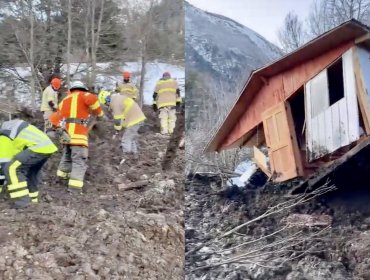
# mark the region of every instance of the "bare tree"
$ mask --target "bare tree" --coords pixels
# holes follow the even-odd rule
[[[293,12],[289,12],[286,16],[284,22],[284,26],[278,30],[278,37],[283,49],[286,53],[290,52],[298,48],[303,45],[306,39],[305,33],[302,21],[300,21],[297,15]]]
[[[311,37],[315,37],[336,26],[344,22],[353,18],[358,20],[366,24],[370,23],[370,0],[317,0],[311,8],[311,11],[308,18],[308,29]]]
[[[72,8],[71,0],[69,0],[68,3],[68,28],[67,47],[67,84],[68,88],[70,84],[70,65],[71,49],[71,45],[72,27],[72,13],[71,6]]]

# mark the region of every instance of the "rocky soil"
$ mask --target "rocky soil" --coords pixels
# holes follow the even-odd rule
[[[180,149],[170,171],[162,171],[161,164],[169,139],[156,134],[159,130],[156,117],[149,108],[145,108],[145,113],[148,119],[140,131],[140,139],[139,158],[127,157],[125,162],[121,165],[122,156],[118,140],[112,140],[112,123],[100,124],[92,133],[89,154],[89,168],[86,176],[84,194],[76,196],[67,192],[66,183],[56,178],[55,173],[60,157],[60,153],[53,155],[44,170],[43,183],[40,188],[41,202],[26,209],[18,210],[9,209],[9,200],[2,198],[0,205],[0,279],[28,279],[37,280],[60,279],[87,280],[110,279],[182,279],[184,274],[184,232],[183,203],[184,181],[183,177],[184,151]]]
[[[369,205],[370,197],[370,190],[367,182],[358,178],[356,173],[351,170],[342,171],[336,182],[338,190],[334,191],[284,212],[270,216],[241,229],[237,233],[224,238],[218,238],[224,233],[238,225],[257,217],[276,204],[285,202],[289,199],[286,195],[291,186],[287,185],[267,185],[257,188],[255,183],[248,185],[244,188],[222,186],[219,177],[209,177],[201,176],[189,177],[185,185],[186,255],[186,279],[191,280],[200,279],[204,280],[215,279],[235,280],[239,279],[262,280],[272,279],[277,280],[327,280],[331,279],[340,280],[370,280],[370,209]],[[270,238],[266,238],[263,242],[256,242],[259,238],[271,234],[285,226],[287,221],[292,220],[302,213],[304,217],[324,217],[332,225],[323,235],[307,240],[299,245],[288,247],[291,252],[291,259],[268,250],[253,262],[243,261],[229,263],[217,266],[213,265],[237,255],[241,252],[247,253],[270,244],[291,233],[283,231]],[[298,229],[305,237],[323,228],[316,225],[305,226],[299,225]],[[270,262],[258,262],[274,254]],[[225,250],[243,243],[248,244],[231,250]],[[356,184],[351,184],[356,178]]]

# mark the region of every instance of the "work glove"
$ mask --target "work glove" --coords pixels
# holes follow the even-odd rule
[[[154,112],[157,112],[158,109],[156,104],[153,104],[152,107]]]
[[[98,116],[97,119],[99,121],[108,121],[108,117],[104,114],[103,116]]]
[[[180,102],[176,102],[176,111],[179,112],[180,112],[181,108],[181,103]]]

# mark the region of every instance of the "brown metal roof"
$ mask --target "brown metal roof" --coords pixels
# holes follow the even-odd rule
[[[252,72],[241,92],[238,98],[229,112],[226,118],[222,124],[213,135],[205,150],[207,152],[219,150],[222,143],[227,135],[232,130],[239,119],[254,96],[256,95],[263,85],[262,78],[268,78],[291,68],[313,58],[322,54],[339,45],[356,39],[370,32],[370,28],[357,21],[352,19],[326,32],[289,54],[267,65]],[[244,142],[242,138],[232,145],[232,147],[241,146]]]

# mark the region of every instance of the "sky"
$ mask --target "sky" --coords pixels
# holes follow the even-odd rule
[[[278,44],[277,30],[282,26],[286,15],[289,11],[293,11],[303,20],[308,16],[310,7],[314,0],[185,0],[194,6],[206,11],[222,15],[230,18],[252,29],[273,43]]]

